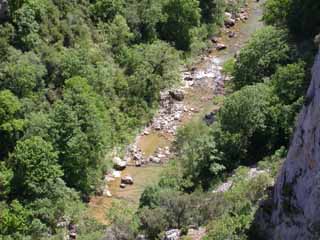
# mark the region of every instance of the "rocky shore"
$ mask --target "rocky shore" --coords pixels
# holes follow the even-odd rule
[[[117,178],[121,178],[121,171],[128,166],[142,167],[148,164],[162,164],[169,160],[173,154],[169,146],[157,148],[150,156],[144,153],[139,146],[142,138],[151,134],[159,134],[165,137],[171,142],[173,141],[178,129],[186,120],[191,118],[200,111],[199,107],[191,106],[186,99],[189,93],[202,88],[211,93],[207,96],[196,96],[203,101],[212,101],[213,96],[224,95],[224,87],[225,81],[230,80],[222,72],[220,59],[214,56],[214,51],[220,51],[228,48],[221,37],[213,37],[209,40],[212,42],[212,47],[205,55],[200,58],[201,62],[190,69],[186,69],[181,72],[181,83],[179,87],[161,92],[160,97],[160,102],[158,111],[150,122],[135,139],[134,143],[127,147],[125,154],[122,158],[115,153],[113,157],[114,168],[105,175],[105,188],[102,192],[102,196],[113,197],[108,187],[108,183],[115,180]],[[237,34],[234,27],[237,23],[248,19],[248,9],[243,7],[238,14],[225,13],[225,27],[223,30],[224,34],[230,38],[236,38]],[[204,121],[208,124],[212,124],[214,121],[215,112],[209,112],[204,117]],[[119,188],[126,188],[127,184],[121,180]],[[134,184],[134,180],[130,175],[128,176],[132,180],[130,184]]]

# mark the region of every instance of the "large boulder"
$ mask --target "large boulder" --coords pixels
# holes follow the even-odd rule
[[[232,27],[234,26],[236,22],[235,19],[229,18],[231,19],[225,19],[224,23],[227,28]]]
[[[184,92],[180,90],[171,90],[173,91],[169,91],[169,95],[175,100],[179,101],[183,101],[184,99]]]
[[[122,159],[118,157],[114,157],[116,158],[113,158],[114,169],[121,171],[125,169],[127,165],[127,162],[122,160]]]
[[[224,22],[225,26],[229,28],[230,27],[234,26],[236,22],[231,13],[225,12],[225,18]]]

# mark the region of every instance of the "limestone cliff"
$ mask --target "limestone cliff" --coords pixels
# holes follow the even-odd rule
[[[305,104],[299,115],[293,139],[289,149],[288,155],[277,181],[272,194],[272,199],[262,205],[262,211],[258,211],[255,231],[265,230],[258,234],[260,239],[277,240],[309,240],[320,239],[320,51],[316,57],[312,72],[312,79],[306,97]]]

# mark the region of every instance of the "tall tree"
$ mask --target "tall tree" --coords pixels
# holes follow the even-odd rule
[[[177,49],[182,50],[189,50],[191,37],[190,34],[190,30],[195,27],[199,27],[200,23],[201,15],[201,11],[198,0],[169,0],[164,7],[164,13],[167,14],[167,19],[165,23],[161,24],[160,31],[160,37],[170,42],[174,43]]]
[[[58,155],[51,144],[47,142],[40,137],[32,137],[28,139],[18,141],[16,146],[13,152],[10,156],[9,164],[10,164],[14,172],[13,180],[13,191],[14,195],[20,198],[33,198],[41,196],[46,193],[50,185],[54,184],[57,179],[63,175],[63,174],[58,163]]]

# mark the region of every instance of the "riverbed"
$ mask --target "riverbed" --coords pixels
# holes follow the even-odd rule
[[[221,37],[221,41],[227,46],[227,49],[221,51],[211,50],[209,54],[201,57],[201,61],[194,65],[196,69],[193,75],[199,79],[194,80],[193,85],[185,88],[185,97],[182,103],[189,111],[185,111],[178,124],[178,128],[195,119],[201,119],[206,113],[215,112],[221,107],[213,100],[215,96],[224,94],[223,90],[224,76],[222,72],[222,66],[225,61],[233,57],[250,38],[255,31],[263,26],[261,21],[263,1],[257,2],[252,0],[249,4],[249,19],[243,22],[239,21],[234,27],[224,30]],[[108,187],[113,197],[101,196],[93,197],[89,203],[88,214],[92,216],[102,223],[107,223],[106,212],[111,206],[114,199],[120,199],[134,206],[138,206],[140,195],[147,186],[157,183],[166,164],[156,164],[152,163],[141,167],[137,167],[133,164],[129,166],[122,172],[122,176],[127,175],[133,176],[134,184],[126,186],[126,188],[120,188],[120,178],[117,178],[113,181],[108,183]],[[170,148],[174,138],[174,134],[169,134],[164,131],[158,131],[152,130],[147,134],[140,134],[136,140],[136,144],[141,150],[146,158],[151,155],[160,148]],[[236,33],[236,36],[232,38],[228,37],[227,31],[232,31]]]

